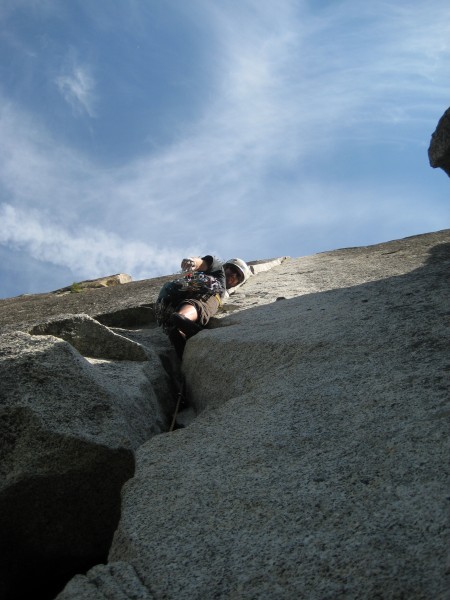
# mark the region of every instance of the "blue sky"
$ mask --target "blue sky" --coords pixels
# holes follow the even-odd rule
[[[136,280],[176,272],[183,255],[214,253],[224,259],[238,256],[249,260],[285,255],[296,257],[342,247],[366,245],[449,227],[449,176],[429,166],[427,154],[431,133],[450,102],[450,7],[447,0],[393,0],[365,2],[358,0],[7,0],[0,0],[0,297],[51,290],[85,279],[126,271]]]

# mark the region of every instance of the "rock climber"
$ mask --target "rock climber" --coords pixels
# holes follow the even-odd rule
[[[186,340],[199,332],[217,312],[223,301],[235,289],[247,281],[251,273],[250,268],[242,259],[234,258],[223,263],[211,254],[201,257],[184,258],[181,263],[181,268],[184,273],[184,277],[165,284],[161,290],[156,305],[157,322],[165,329],[177,353],[181,358]]]

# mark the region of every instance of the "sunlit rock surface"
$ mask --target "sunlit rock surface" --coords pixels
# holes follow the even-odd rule
[[[75,282],[70,286],[56,290],[52,293],[58,294],[71,293],[80,293],[88,289],[101,288],[115,286],[131,282],[132,280],[131,275],[121,273],[91,280]]]

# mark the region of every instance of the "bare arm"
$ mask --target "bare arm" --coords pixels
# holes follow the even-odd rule
[[[209,262],[205,261],[200,257],[192,257],[188,258],[183,258],[181,265],[181,269],[184,271],[207,271],[210,266]]]

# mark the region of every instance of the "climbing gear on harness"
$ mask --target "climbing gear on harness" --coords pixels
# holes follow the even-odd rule
[[[220,285],[216,278],[201,272],[189,272],[182,278],[176,281],[180,282],[181,290],[191,293],[189,294],[198,294],[202,297],[206,295],[209,296],[214,295],[220,291]]]
[[[161,289],[157,300],[154,306],[154,311],[157,323],[167,334],[171,328],[170,319],[171,315],[182,302],[189,299],[206,300],[212,296],[217,296],[220,300],[221,288],[217,279],[202,272],[187,273],[187,274],[180,278],[165,284]]]

